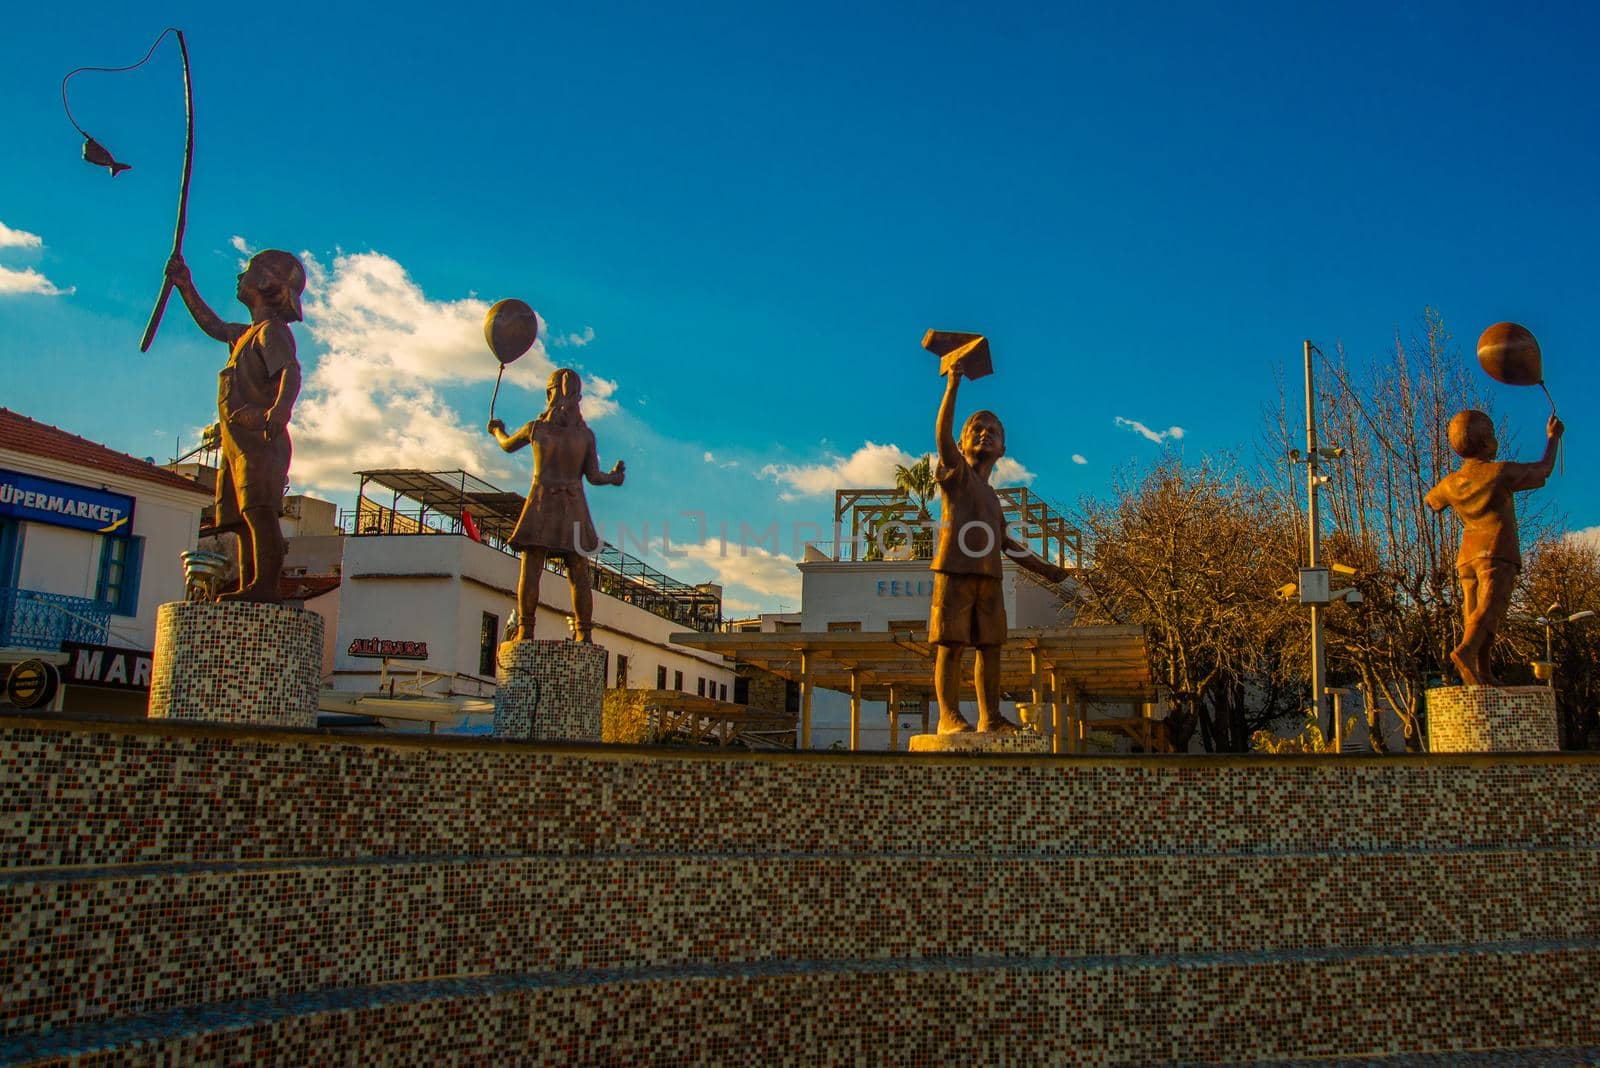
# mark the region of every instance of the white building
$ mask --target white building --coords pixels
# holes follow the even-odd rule
[[[810,547],[798,567],[802,575],[802,600],[799,630],[809,633],[835,631],[923,631],[928,626],[933,579],[931,568],[932,538],[901,539],[900,551],[874,549],[870,529],[885,522],[914,524],[915,518],[908,496],[894,489],[837,490],[834,529],[841,537],[829,545]],[[1040,554],[1060,563],[1078,559],[1077,531],[1028,490],[1020,487],[999,490],[1009,520],[1020,524],[1014,529]],[[1011,628],[1064,626],[1072,622],[1070,591],[1051,586],[1007,560],[1002,584],[1008,623]],[[825,749],[837,742],[848,746],[850,700],[845,694],[819,689],[813,696],[811,746]],[[879,705],[862,716],[860,743],[862,749],[886,749],[889,741],[889,724]],[[900,715],[900,748],[922,727],[920,710],[904,709]],[[977,711],[968,702],[968,719],[975,720]],[[1014,720],[1013,705],[1003,706]],[[906,556],[910,559],[887,559],[883,556]]]
[[[342,690],[371,690],[379,679],[385,650],[390,654],[390,672],[420,670],[449,677],[448,692],[490,697],[494,689],[494,655],[514,609],[520,557],[500,547],[522,506],[522,496],[501,491],[463,473],[395,470],[362,473],[355,513],[347,519],[339,566],[340,586],[332,686]],[[607,651],[607,686],[670,689],[728,700],[735,686],[732,665],[719,656],[671,644],[668,637],[689,627],[712,630],[720,624],[720,588],[680,583],[607,545],[594,560],[594,641]],[[569,636],[570,590],[565,575],[548,570],[542,579],[535,637],[555,639]],[[367,496],[373,484],[392,491],[388,504],[380,504]]]
[[[59,665],[66,684],[53,707],[134,715],[144,714],[158,605],[184,599],[184,582],[180,554],[196,545],[202,510],[210,503],[212,491],[172,472],[0,407],[0,673],[21,659],[38,657]]]

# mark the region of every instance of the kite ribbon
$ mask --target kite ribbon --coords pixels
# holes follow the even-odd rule
[[[85,158],[98,166],[111,166],[113,178],[125,165],[119,164],[77,122],[71,111],[67,96],[67,82],[78,73],[85,71],[113,73],[133,71],[148,62],[156,49],[168,34],[175,34],[181,55],[184,79],[186,116],[186,144],[172,256],[179,255],[186,226],[187,204],[191,180],[194,130],[192,88],[190,64],[183,30],[169,27],[160,34],[139,63],[124,67],[82,67],[72,70],[62,79],[61,90],[63,105],[69,121],[85,139]],[[161,320],[172,286],[172,282],[164,280],[163,287],[152,312],[140,345],[140,352],[147,351]],[[92,151],[104,154],[105,159],[91,158]]]
[[[190,64],[183,32],[174,28],[182,59],[184,81],[186,116],[186,143],[173,245],[171,256],[180,256],[186,226],[187,208],[192,170],[194,131],[192,88]],[[165,279],[160,293],[154,306],[140,343],[140,352],[148,351],[162,318],[173,284],[170,279]]]

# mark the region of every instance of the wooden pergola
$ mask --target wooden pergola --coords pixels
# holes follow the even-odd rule
[[[909,702],[920,701],[925,725],[934,696],[934,651],[925,630],[872,632],[684,633],[672,635],[672,643],[713,652],[766,670],[800,685],[800,748],[810,748],[812,695],[817,687],[847,693],[851,696],[850,749],[859,748],[861,706],[865,700],[888,703],[891,747],[898,744],[898,714]],[[1145,634],[1139,626],[1088,626],[1011,630],[1002,651],[1001,698],[1049,708],[1054,752],[1082,752],[1086,737],[1084,706],[1089,703],[1146,704],[1155,698]],[[973,650],[967,650],[962,674],[964,701],[976,698],[972,684]],[[1094,721],[1095,726],[1121,730],[1138,737],[1138,716],[1128,720]],[[1147,748],[1156,734],[1145,715],[1143,733]]]
[[[694,744],[716,744],[723,749],[736,742],[752,749],[792,748],[796,717],[791,713],[771,711],[672,690],[651,690],[644,693],[642,703],[648,740],[657,741],[668,735],[676,735]]]

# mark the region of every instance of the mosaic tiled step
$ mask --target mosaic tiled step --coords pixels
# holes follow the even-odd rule
[[[726,753],[664,750],[650,752],[418,736],[362,737],[160,724],[87,724],[7,716],[0,721],[0,868],[266,858],[438,854],[646,852],[1080,854],[1567,847],[1600,846],[1600,754],[1310,758],[1070,757]]]
[[[904,1063],[921,1065],[1071,1063],[1097,1065],[1259,1061],[1357,1055],[1364,1064],[1594,1063],[1600,1056],[1600,947],[1590,942],[1416,948],[1390,953],[1183,954],[1151,959],[879,960],[841,966],[810,964],[592,971],[465,977],[236,1002],[160,1013],[84,1028],[0,1040],[0,1062],[75,1065],[439,1063],[444,1056],[519,1065],[636,1064]],[[1338,1012],[1300,1011],[1337,998]]]
[[[148,715],[153,719],[193,721],[242,726],[315,727],[317,715],[323,647],[324,620],[319,614],[282,605],[241,602],[171,602],[158,607]]]
[[[17,1034],[181,1006],[470,974],[892,959],[1081,958],[1145,959],[1199,953],[1393,952],[1418,945],[1474,945],[1600,938],[1600,850],[1250,856],[1153,856],[1007,859],[960,856],[782,856],[436,857],[39,871],[0,876],[0,1034]]]

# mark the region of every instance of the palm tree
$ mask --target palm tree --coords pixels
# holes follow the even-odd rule
[[[927,524],[930,518],[928,503],[938,488],[933,466],[934,460],[933,454],[927,453],[910,466],[896,465],[895,474],[895,487],[909,496],[916,505],[918,524]],[[913,533],[913,545],[916,558],[931,558],[933,546],[932,532],[924,527]]]

